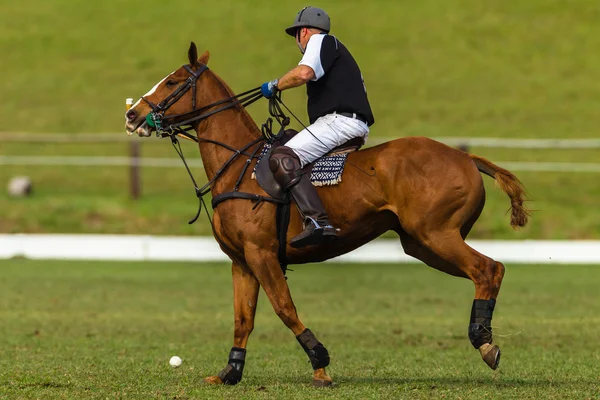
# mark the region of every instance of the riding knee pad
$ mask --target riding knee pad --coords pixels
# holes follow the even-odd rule
[[[307,327],[301,334],[297,336],[297,340],[305,351],[308,356],[312,366],[314,370],[327,367],[330,362],[330,358],[327,350],[322,343],[319,342],[311,331]]]
[[[302,178],[302,173],[300,160],[291,148],[284,146],[274,149],[269,159],[269,167],[274,176],[275,180],[281,185],[284,190],[286,190],[295,185]]]
[[[473,346],[478,349],[484,344],[492,342],[492,331],[491,322],[495,305],[495,299],[485,300],[475,299],[472,306],[471,316],[468,334],[470,340]]]
[[[239,383],[242,379],[243,372],[245,361],[246,350],[242,348],[233,347],[230,352],[229,357],[228,364],[218,375],[218,376],[224,384],[233,385]]]

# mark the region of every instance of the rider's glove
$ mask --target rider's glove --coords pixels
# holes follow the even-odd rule
[[[278,90],[277,86],[278,82],[278,79],[274,79],[274,80],[264,83],[261,86],[261,92],[264,97],[268,99],[272,97],[276,94]]]

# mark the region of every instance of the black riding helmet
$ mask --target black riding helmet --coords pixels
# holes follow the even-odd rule
[[[329,33],[330,29],[330,19],[327,13],[323,9],[315,7],[309,6],[299,11],[294,21],[294,23],[285,30],[287,34],[294,37],[298,28],[306,27],[311,28],[316,28]]]

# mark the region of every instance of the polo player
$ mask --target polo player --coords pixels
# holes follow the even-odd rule
[[[262,94],[267,98],[271,98],[276,92],[307,84],[308,111],[310,126],[300,132],[285,145],[275,149],[269,160],[269,166],[276,180],[284,190],[289,190],[304,220],[304,231],[291,240],[290,245],[297,248],[318,244],[324,240],[336,237],[336,230],[329,221],[326,211],[308,176],[302,172],[302,168],[318,159],[336,147],[341,145],[354,138],[362,138],[365,143],[369,133],[369,127],[375,122],[368,99],[362,75],[356,61],[346,47],[334,36],[330,35],[330,18],[324,10],[316,7],[305,7],[297,15],[292,25],[285,30],[287,34],[294,37],[303,56],[298,65],[280,78],[264,83],[261,87]]]

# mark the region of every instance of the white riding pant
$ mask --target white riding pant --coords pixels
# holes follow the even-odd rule
[[[305,129],[301,131],[289,141],[285,145],[293,150],[300,159],[302,167],[313,162],[327,153],[336,147],[341,145],[354,138],[360,137],[365,144],[369,133],[369,128],[367,124],[360,120],[342,115],[336,114],[328,114],[319,118],[312,124]]]

